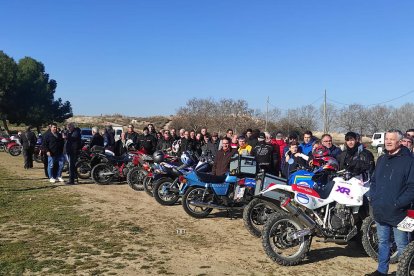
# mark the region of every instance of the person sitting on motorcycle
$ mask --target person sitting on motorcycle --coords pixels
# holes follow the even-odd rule
[[[308,163],[309,157],[306,155],[302,153],[298,152],[299,148],[299,143],[296,141],[292,141],[289,146],[289,150],[285,155],[285,161],[283,169],[283,174],[285,177],[289,177],[291,173],[302,167],[303,168],[308,168]],[[292,159],[291,164],[289,164],[289,159]]]
[[[92,135],[89,145],[90,149],[91,148],[94,146],[97,146],[104,147],[104,138],[100,135],[98,127],[94,126],[96,127],[92,127]]]
[[[364,148],[363,145],[358,142],[358,135],[353,132],[349,132],[345,134],[346,147],[344,151],[340,154],[339,154],[337,159],[339,163],[339,170],[345,169],[355,175],[359,175],[362,174],[364,181],[368,180],[375,168],[374,157],[372,153]]]
[[[230,139],[226,137],[224,137],[221,142],[222,147],[217,153],[215,157],[213,166],[212,170],[212,174],[219,176],[224,175],[229,169],[231,158],[233,155],[237,153],[237,150],[230,147]]]

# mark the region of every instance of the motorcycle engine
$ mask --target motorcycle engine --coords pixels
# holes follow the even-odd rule
[[[349,208],[344,205],[340,204],[336,204],[336,206],[335,207],[331,209],[331,218],[330,222],[332,230],[333,230],[341,234],[347,234],[349,229],[352,224],[353,216],[352,216],[350,208]]]

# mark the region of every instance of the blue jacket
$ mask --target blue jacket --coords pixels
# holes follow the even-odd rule
[[[405,147],[401,147],[400,151],[397,154],[393,155],[386,154],[379,157],[375,171],[371,181],[370,191],[369,191],[371,203],[373,209],[374,221],[396,226],[406,217],[406,212],[414,201],[414,159],[409,150]]]
[[[310,142],[309,141],[306,145],[303,141],[299,146],[299,148],[302,150],[300,151],[306,155],[308,155],[312,150],[312,145],[314,141],[315,140],[311,139]]]
[[[332,147],[328,149],[330,153],[329,155],[332,157],[334,157],[336,160],[338,156],[342,151],[340,148],[334,145],[332,145]]]

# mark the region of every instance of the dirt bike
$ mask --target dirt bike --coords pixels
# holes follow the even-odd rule
[[[11,155],[13,156],[17,156],[21,154],[23,149],[21,144],[20,142],[17,138],[13,138],[13,135],[10,139],[10,141],[4,146],[6,147],[5,150],[7,152]]]
[[[197,218],[205,218],[211,213],[213,209],[226,210],[232,212],[235,210],[241,210],[253,199],[256,180],[252,177],[256,172],[256,163],[254,157],[248,156],[241,156],[237,155],[232,158],[229,172],[222,176],[217,176],[195,171],[191,172],[182,178],[180,192],[182,196],[182,205],[185,212],[191,216]]]
[[[369,215],[368,202],[364,196],[369,189],[369,181],[364,182],[359,176],[352,176],[349,172],[341,171],[330,175],[327,171],[318,177],[326,177],[327,181],[322,185],[315,186],[311,188],[307,185],[296,184],[290,185],[276,184],[270,185],[262,193],[274,198],[275,204],[279,204],[286,212],[272,214],[267,220],[262,233],[262,244],[265,252],[272,260],[281,265],[289,266],[298,264],[303,260],[310,249],[311,241],[313,236],[322,237],[324,242],[347,243],[358,234],[361,222]]]
[[[399,257],[399,262],[396,274],[398,276],[414,275],[414,241],[410,242]],[[404,231],[411,232],[411,235],[414,230],[414,220],[413,218],[414,210],[409,210],[408,209],[407,216],[398,226],[399,229]]]
[[[132,160],[134,167],[128,172],[127,177],[127,182],[130,187],[134,190],[136,191],[140,191],[144,190],[144,180],[148,174],[151,170],[151,165],[153,162],[153,158],[144,151],[142,150],[138,150]]]
[[[211,160],[200,158],[199,162],[196,162],[197,158],[194,156],[195,159],[190,162],[185,160],[191,160],[183,156],[181,159],[183,163],[182,165],[172,163],[162,162],[159,167],[154,173],[153,188],[153,195],[155,200],[162,205],[170,206],[175,204],[179,200],[180,196],[180,189],[183,187],[184,177],[190,173],[194,171],[199,172],[206,172],[211,170]],[[190,153],[184,151],[183,155],[190,154]]]
[[[92,168],[91,175],[92,179],[98,184],[107,184],[111,182],[115,177],[119,181],[126,179],[127,174],[129,170],[133,167],[132,160],[134,155],[130,153],[126,153],[120,156],[116,156],[100,154],[95,155],[94,158],[98,158],[104,162],[96,165]]]

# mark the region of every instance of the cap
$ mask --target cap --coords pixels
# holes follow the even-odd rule
[[[265,135],[262,131],[258,136],[258,139],[265,139]]]
[[[279,133],[277,133],[275,137],[277,138],[275,139],[283,139],[283,134]]]

